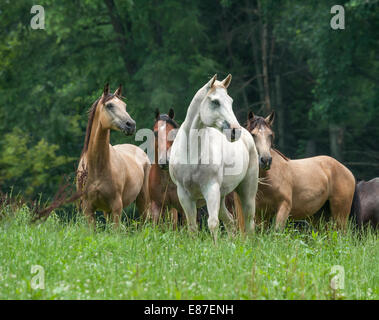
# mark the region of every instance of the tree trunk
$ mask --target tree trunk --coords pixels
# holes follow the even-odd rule
[[[306,144],[305,157],[311,157],[315,156],[317,151],[316,148],[316,143],[314,139],[310,138],[307,142]]]
[[[251,31],[251,42],[252,54],[255,72],[257,84],[258,84],[258,91],[260,102],[264,102],[264,89],[262,80],[261,67],[258,50],[259,47],[255,33],[257,28],[254,24],[251,14],[248,14],[249,23],[249,27]],[[250,9],[250,5],[248,0],[246,2],[246,7]],[[259,23],[258,25],[258,31],[259,29]]]
[[[121,18],[118,13],[117,8],[115,5],[114,0],[104,0],[105,3],[108,9],[108,13],[114,30],[117,36],[117,40],[124,63],[129,75],[133,75],[136,71],[136,67],[128,54],[127,49],[127,37],[125,29]]]
[[[267,113],[271,111],[270,91],[269,84],[268,72],[267,51],[267,41],[268,39],[267,24],[265,21],[262,26],[262,42],[261,40],[262,48],[262,62],[263,80],[265,96],[265,105],[266,111]]]
[[[268,68],[268,29],[267,20],[262,10],[260,0],[256,3],[258,4],[259,20],[259,24],[261,31],[261,47],[262,57],[261,55],[262,63],[262,71],[264,91],[265,110],[267,113],[271,112],[270,89],[269,83]]]
[[[330,148],[331,156],[338,160],[338,161],[342,161],[343,157],[342,156],[342,151],[343,141],[344,129],[342,126],[335,124],[331,123],[329,126],[329,130]]]
[[[277,117],[277,124],[279,139],[278,141],[279,149],[283,151],[285,150],[285,115],[284,108],[282,104],[282,96],[281,85],[280,76],[276,74],[275,79],[276,102],[275,106]]]

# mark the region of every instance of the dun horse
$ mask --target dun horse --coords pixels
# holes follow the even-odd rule
[[[320,156],[296,160],[290,160],[277,150],[272,148],[274,133],[271,128],[274,118],[274,111],[266,118],[255,116],[251,111],[248,116],[247,128],[253,137],[258,151],[260,168],[259,175],[262,181],[259,185],[257,201],[257,210],[264,212],[265,220],[276,214],[275,228],[282,228],[289,217],[296,220],[305,218],[314,215],[328,200],[332,217],[340,229],[345,227],[351,210],[356,188],[356,184],[354,176],[346,167],[336,160],[328,156]]]
[[[156,224],[162,215],[167,210],[169,210],[171,214],[173,225],[176,226],[178,218],[178,211],[183,213],[177,194],[177,187],[172,181],[168,171],[168,163],[170,155],[169,151],[172,145],[174,137],[173,135],[179,126],[174,119],[174,110],[170,109],[168,114],[160,114],[158,108],[156,111],[154,128],[155,142],[155,157],[154,162],[151,167],[149,179],[149,191],[151,202],[151,211],[153,220]]]
[[[379,228],[379,178],[375,178],[369,181],[360,181],[357,186],[360,203],[360,212],[357,216],[357,222],[359,226],[366,225],[370,225],[374,228]]]
[[[135,200],[140,214],[146,214],[149,206],[148,181],[150,166],[150,162],[146,154],[139,147],[129,144],[110,146],[110,130],[120,131],[127,135],[134,134],[136,127],[135,122],[126,111],[126,105],[121,99],[121,85],[114,94],[110,94],[108,83],[101,97],[94,102],[90,110],[84,146],[80,160],[77,175],[77,190],[83,193],[81,201],[82,209],[90,224],[95,227],[94,210],[102,210],[108,221],[111,214],[116,227],[119,225],[123,208],[129,205]]]
[[[209,215],[208,226],[216,243],[219,220],[219,215],[228,231],[234,230],[234,220],[225,205],[225,196],[235,189],[240,197],[245,221],[245,230],[251,233],[254,229],[255,199],[258,182],[258,157],[253,138],[248,131],[240,126],[232,110],[232,98],[227,94],[227,89],[231,81],[231,74],[222,81],[216,81],[216,75],[194,95],[188,110],[185,120],[179,129],[171,149],[171,155],[169,163],[170,176],[177,187],[178,196],[185,213],[188,224],[191,231],[197,230],[196,209],[200,205],[198,200],[205,199]],[[197,144],[200,139],[201,145]]]

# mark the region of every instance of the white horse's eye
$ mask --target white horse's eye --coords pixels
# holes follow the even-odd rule
[[[219,107],[220,105],[220,101],[217,99],[213,100],[212,99],[212,103],[215,107]]]

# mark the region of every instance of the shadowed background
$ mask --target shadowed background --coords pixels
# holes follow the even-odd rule
[[[117,0],[66,1],[48,0],[37,2],[45,8],[45,30],[33,30],[30,26],[32,1],[0,1],[0,191],[5,192],[21,192],[28,197],[36,197],[40,192],[46,197],[53,195],[63,174],[73,174],[76,169],[84,139],[88,108],[101,94],[104,84],[109,80],[113,92],[120,82],[124,87],[128,112],[137,123],[137,128],[152,128],[154,121],[154,110],[158,108],[165,113],[172,107],[180,124],[183,120],[188,106],[195,92],[216,72],[221,79],[231,72],[233,79],[228,91],[234,100],[234,111],[241,124],[245,123],[249,110],[262,116],[275,109],[276,147],[291,159],[325,154],[330,155],[343,162],[358,179],[370,179],[379,175],[379,148],[377,144],[379,133],[379,63],[378,59],[379,45],[379,1],[354,0],[338,2],[345,7],[345,30],[334,30],[330,28],[331,8],[336,1],[245,0],[192,0],[188,1],[154,0],[123,1]],[[111,133],[112,143],[135,143],[133,137],[126,137],[120,133]]]

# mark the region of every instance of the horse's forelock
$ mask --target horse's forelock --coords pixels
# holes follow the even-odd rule
[[[263,117],[259,116],[255,116],[254,119],[248,121],[247,126],[248,131],[250,132],[257,127],[261,127],[261,126],[269,128],[271,131],[271,128],[267,123]]]
[[[172,125],[175,129],[179,128],[179,126],[176,121],[171,118],[166,114],[160,114],[156,122],[160,120],[163,121],[164,121]]]

